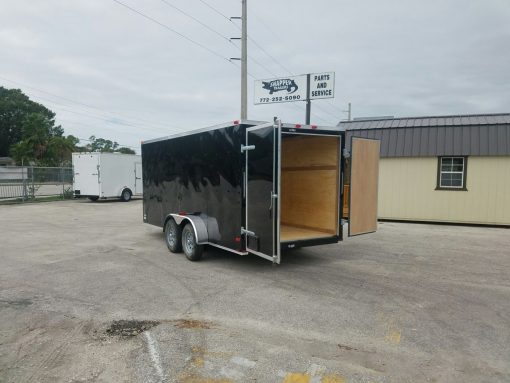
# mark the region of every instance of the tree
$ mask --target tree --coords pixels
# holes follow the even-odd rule
[[[115,152],[135,154],[133,150],[120,146],[117,142],[93,136],[90,137],[90,143],[83,147],[78,146],[79,139],[71,135],[65,137],[63,128],[59,125],[55,125],[55,113],[38,103],[32,101],[18,89],[7,89],[0,86],[0,156],[12,155],[18,165],[22,163],[28,164],[54,166],[59,166],[71,163],[71,153],[75,151],[86,151]]]
[[[117,151],[117,152],[125,154],[136,154],[136,153],[133,149],[125,147],[120,147]]]
[[[97,138],[94,136],[90,136],[89,138],[90,142],[89,147],[91,152],[115,152],[119,146],[117,142],[101,138]]]
[[[21,124],[22,139],[17,143],[11,146],[11,154],[18,164],[27,162],[36,164],[55,165],[60,164],[63,160],[60,156],[63,149],[57,149],[57,146],[64,144],[66,147],[65,152],[69,152],[69,159],[74,147],[72,140],[66,143],[66,138],[62,136],[63,130],[60,126],[54,126],[53,120],[40,113],[31,113],[25,117]]]
[[[35,114],[41,116],[37,118],[45,119],[47,123],[45,126],[48,130],[48,135],[62,135],[63,131],[62,127],[54,127],[54,120],[55,114],[44,106],[31,100],[18,89],[7,89],[0,86],[0,156],[8,156],[12,145],[16,144],[26,138],[25,133],[26,129],[31,130],[25,125],[30,122],[30,119],[35,117],[29,117]]]
[[[61,136],[57,136],[51,137],[48,143],[46,154],[44,159],[41,163],[50,166],[56,166],[71,165],[71,154],[76,150],[76,146],[80,140],[75,137],[71,135],[65,137]]]

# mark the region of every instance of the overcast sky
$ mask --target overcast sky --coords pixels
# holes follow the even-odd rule
[[[123,145],[138,147],[141,140],[168,135],[176,131],[209,126],[240,118],[240,69],[226,59],[240,56],[239,43],[231,44],[223,37],[237,37],[240,33],[235,24],[222,16],[241,16],[241,0],[118,0],[198,43],[201,47],[111,0],[2,0],[0,16],[0,85],[10,88],[19,88],[57,113],[57,120],[68,133],[84,139],[94,135],[117,141]],[[336,71],[336,95],[334,99],[313,101],[311,122],[321,125],[335,124],[346,116],[347,103],[352,102],[353,117],[390,115],[405,116],[510,112],[510,0],[362,0],[358,1],[326,0],[248,0],[249,56],[256,61],[249,60],[249,119],[270,120],[276,115],[286,122],[304,122],[305,106],[303,102],[253,106],[253,80],[313,72]],[[176,6],[208,26],[207,28],[171,7]]]

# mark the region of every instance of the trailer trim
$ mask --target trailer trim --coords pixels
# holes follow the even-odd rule
[[[220,129],[229,127],[233,125],[259,125],[267,123],[263,121],[241,120],[243,121],[237,121],[237,124],[233,124],[232,122],[228,122],[207,127],[203,128],[186,131],[184,131],[159,138],[152,139],[143,141],[144,144],[153,143],[170,139],[206,132]]]
[[[320,238],[316,238],[300,240],[290,241],[284,241],[280,243],[281,249],[284,250],[310,246],[330,244],[334,243],[338,243],[341,237],[337,235],[332,235],[334,236]]]
[[[248,248],[246,249],[248,253],[251,253],[258,256],[271,261],[274,263],[278,263],[279,264],[276,259],[276,255],[270,256],[267,255],[257,251]]]
[[[207,227],[202,218],[198,216],[194,215],[183,215],[172,213],[165,218],[165,224],[171,216],[179,226],[182,222],[182,221],[186,220],[191,223],[193,228],[197,244],[200,245],[205,244],[209,242],[209,237]]]
[[[205,245],[207,245],[219,248],[220,249],[235,253],[235,254],[242,255],[247,255],[250,253],[246,251],[240,251],[229,248],[224,246],[209,242],[206,242]]]

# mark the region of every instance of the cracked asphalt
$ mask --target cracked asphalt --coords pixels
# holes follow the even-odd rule
[[[370,382],[510,382],[510,233],[508,229],[381,222],[377,233],[348,239],[338,244],[299,249],[284,255],[282,265],[276,266],[255,256],[240,256],[215,249],[207,250],[201,262],[191,263],[184,256],[168,253],[161,229],[143,224],[141,200],[124,203],[109,201],[94,203],[79,200],[58,202],[0,206],[0,382],[321,382],[325,383]]]

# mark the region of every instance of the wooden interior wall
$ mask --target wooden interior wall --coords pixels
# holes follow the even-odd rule
[[[354,235],[372,232],[377,230],[377,204],[378,182],[380,141],[354,137],[352,142],[351,153],[350,205],[349,220],[349,235]]]
[[[282,167],[281,194],[282,198],[281,207],[281,224],[317,230],[333,234],[337,232],[338,221],[339,187],[338,171],[339,161],[339,137],[313,136],[284,136],[282,143],[282,153],[281,157]]]

